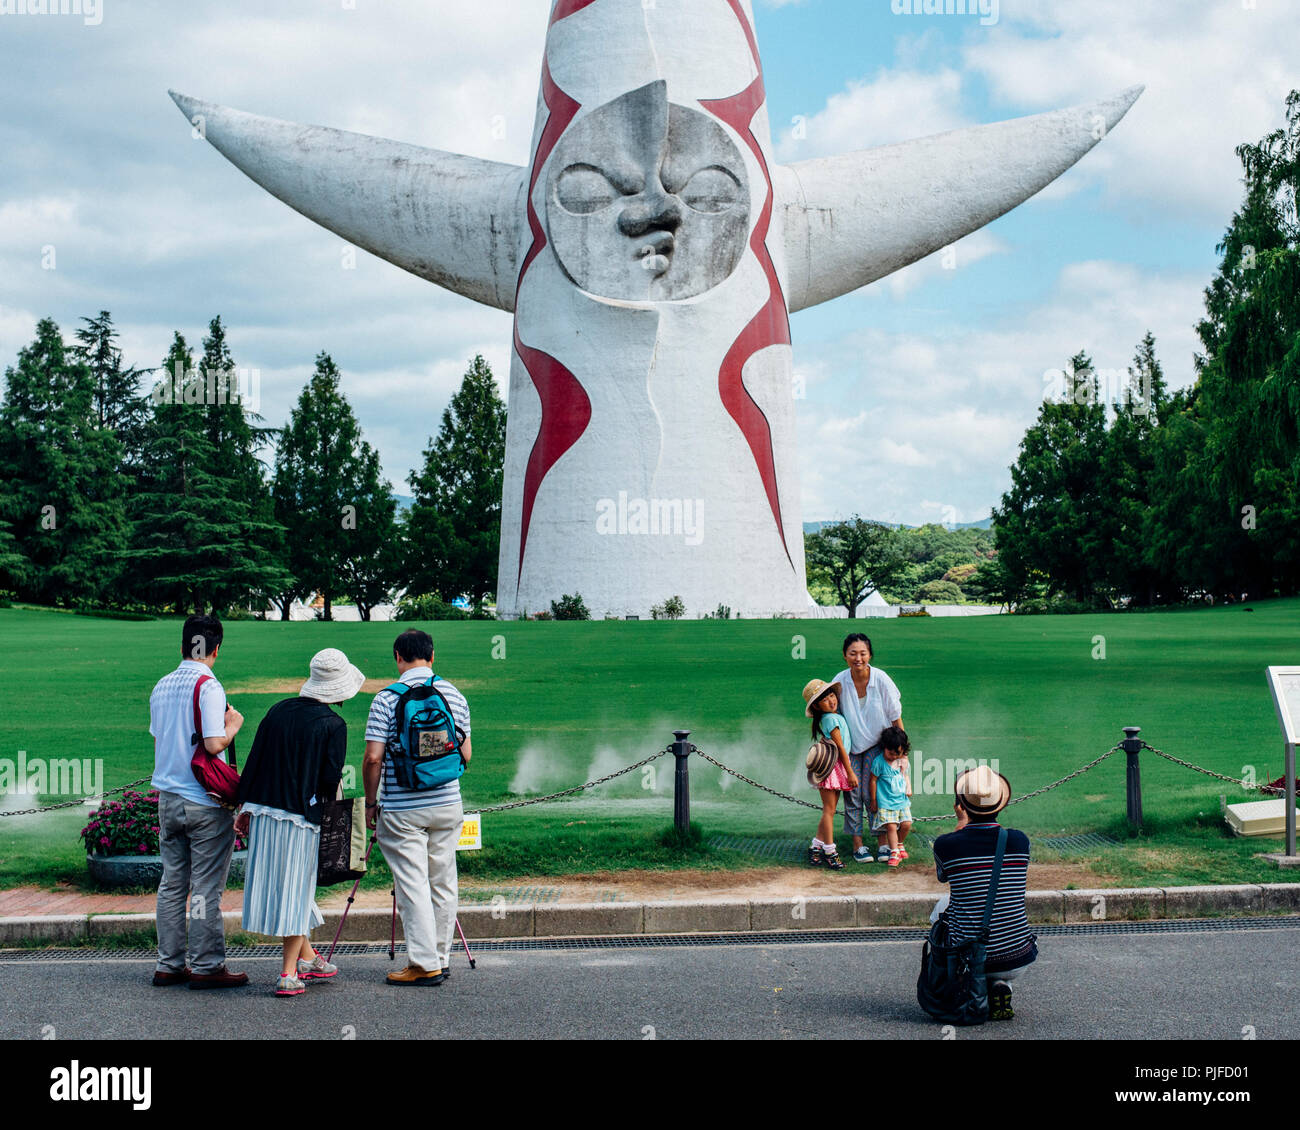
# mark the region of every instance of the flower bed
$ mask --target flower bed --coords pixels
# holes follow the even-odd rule
[[[80,836],[86,846],[88,870],[94,880],[108,885],[143,886],[156,885],[161,878],[160,829],[157,791],[140,792],[128,789],[119,800],[105,802],[92,813]],[[242,881],[246,842],[236,835],[229,881]]]

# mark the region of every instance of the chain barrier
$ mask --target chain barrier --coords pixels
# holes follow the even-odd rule
[[[1191,763],[1164,752],[1142,741],[1142,747],[1152,753],[1176,764],[1219,780],[1239,785],[1248,790],[1256,790],[1281,796],[1286,790],[1282,787],[1260,784],[1252,784],[1240,778],[1230,777]]]
[[[691,743],[690,750],[725,772],[752,786],[777,797],[799,805],[821,811],[821,806],[788,795],[754,781],[710,756]],[[1056,788],[1094,768],[1121,748],[1120,743],[1099,757],[1070,774],[1041,788],[1008,801],[1008,806],[1036,797]],[[955,814],[947,814],[914,818],[913,824],[957,819]]]
[[[642,760],[614,772],[562,791],[547,795],[478,809],[481,814],[496,813],[553,801],[578,794],[635,771],[672,752],[671,745]],[[725,773],[761,791],[796,805],[820,811],[821,805],[800,799],[760,783],[709,755],[690,742],[689,750]],[[1267,793],[1282,794],[1284,789],[1268,785],[1254,784],[1204,768],[1169,754],[1142,741],[1142,748],[1171,762],[1219,780]],[[37,808],[0,812],[0,817],[20,816],[80,806],[88,799],[103,799],[111,795],[123,792],[150,781],[151,777],[144,777],[102,793]],[[1086,773],[1123,748],[1123,743],[1118,743],[1102,755],[1071,773],[1038,789],[1010,800],[1007,807],[1042,795]],[[956,819],[955,813],[914,818],[914,824]]]
[[[690,751],[697,754],[705,760],[734,777],[760,790],[795,804],[821,811],[822,806],[793,797],[761,784],[734,770],[707,754],[692,743],[689,746]]]
[[[10,811],[0,811],[0,817],[8,817],[41,813],[65,808],[81,806],[86,800],[98,798],[102,801],[107,796],[122,792],[151,780],[151,776],[146,776],[137,780],[99,794],[93,794],[70,801],[31,809]]]
[[[590,789],[643,767],[670,752],[672,747],[670,746],[634,764],[599,778],[559,792],[540,797],[478,809],[478,813],[485,814],[499,812],[552,801]]]

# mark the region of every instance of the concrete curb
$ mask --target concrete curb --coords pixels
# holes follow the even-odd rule
[[[833,896],[793,896],[775,899],[522,904],[493,906],[462,904],[458,915],[468,939],[770,932],[927,925],[937,894],[886,893]],[[1028,917],[1033,924],[1144,920],[1288,912],[1300,915],[1300,883],[1154,888],[1030,891],[1027,897]],[[75,943],[153,930],[154,914],[141,913],[0,918],[0,948],[42,942]],[[343,941],[388,941],[392,927],[391,908],[358,908],[348,914]],[[325,910],[325,924],[314,933],[318,944],[333,938],[342,911]],[[223,912],[227,934],[241,932],[240,911]],[[404,938],[399,915],[396,938]]]

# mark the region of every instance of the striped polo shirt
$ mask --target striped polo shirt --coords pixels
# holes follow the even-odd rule
[[[430,790],[410,790],[398,785],[391,757],[387,754],[387,746],[394,738],[394,718],[398,695],[392,691],[380,690],[373,699],[366,726],[365,737],[367,741],[384,742],[386,747],[381,785],[378,801],[381,807],[390,811],[404,811],[451,804],[460,801],[459,779]],[[470,735],[470,712],[464,696],[449,682],[440,678],[436,682],[437,688],[447,701],[455,723],[467,740]],[[409,669],[396,680],[411,685],[426,683],[434,674],[429,666],[418,666]]]
[[[937,878],[950,885],[950,902],[947,912],[950,940],[954,944],[974,939],[980,928],[991,877],[1000,825],[996,823],[970,824],[966,828],[937,837],[933,846]],[[1036,955],[1025,907],[1030,846],[1027,836],[1021,831],[1008,829],[1007,842],[991,919],[986,964],[986,972],[999,972],[1029,964]]]

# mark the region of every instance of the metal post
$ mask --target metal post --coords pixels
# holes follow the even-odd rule
[[[1123,728],[1126,738],[1121,744],[1127,755],[1126,777],[1127,815],[1130,826],[1135,830],[1140,829],[1143,821],[1139,756],[1142,745],[1139,739],[1140,727],[1128,726]]]
[[[679,836],[686,837],[689,831],[690,819],[690,807],[688,761],[691,747],[687,741],[690,731],[677,730],[671,748],[676,761],[674,784],[674,823]]]
[[[1284,777],[1286,814],[1285,818],[1286,840],[1286,854],[1290,857],[1297,856],[1297,835],[1295,811],[1296,799],[1296,745],[1288,741],[1284,761]]]

